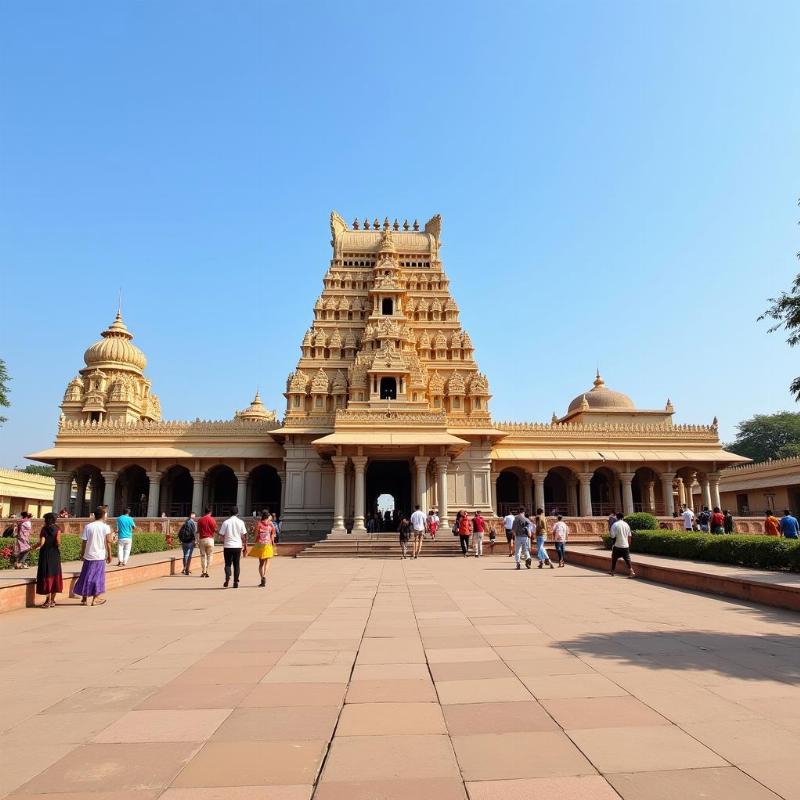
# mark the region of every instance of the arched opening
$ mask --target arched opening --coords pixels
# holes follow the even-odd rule
[[[164,512],[170,517],[187,517],[191,510],[191,506],[193,490],[193,480],[188,468],[178,465],[174,465],[167,470],[162,479],[161,485],[159,513]]]
[[[622,510],[620,499],[616,490],[617,480],[613,472],[607,468],[600,468],[594,472],[591,482],[592,516],[608,516],[612,513]]]
[[[393,315],[393,308],[394,306],[392,298],[383,298],[381,302],[381,311],[382,315],[389,316]]]
[[[385,400],[395,400],[397,397],[397,380],[393,377],[382,377],[380,381],[380,399]]]
[[[233,470],[228,465],[217,465],[208,472],[206,478],[206,494],[207,500],[206,505],[211,506],[213,516],[227,516],[236,502],[238,482]],[[243,509],[239,509],[241,513],[245,513]]]
[[[280,514],[281,486],[281,480],[275,468],[266,464],[255,467],[251,472],[249,477],[248,498],[248,505],[247,512],[259,514],[265,510],[273,514]]]
[[[372,517],[374,529],[392,532],[396,531],[400,516],[409,516],[412,510],[411,471],[409,462],[404,460],[390,461],[378,461],[368,463],[366,475],[366,496],[368,517]],[[384,507],[390,496],[392,508]],[[383,507],[378,503],[382,497]],[[390,516],[385,516],[388,510]]]
[[[82,465],[74,470],[71,483],[75,488],[75,497],[70,496],[66,507],[70,514],[77,517],[88,517],[97,507],[103,503],[105,490],[105,481],[102,476],[100,468],[94,465]],[[54,513],[59,513],[62,509],[53,509]]]
[[[112,510],[115,516],[123,513],[129,507],[133,516],[145,516],[147,512],[149,489],[149,481],[145,469],[139,465],[130,465],[118,473],[116,485],[114,506]]]
[[[661,497],[659,476],[651,468],[643,467],[637,469],[632,480],[632,490],[634,511],[661,515],[665,514],[665,505]]]
[[[560,514],[568,516],[576,516],[576,504],[575,499],[576,481],[568,469],[564,467],[550,469],[544,481],[545,509],[547,515],[556,515]]]
[[[503,470],[497,478],[496,490],[497,494],[498,514],[503,517],[509,513],[515,513],[522,503],[522,492],[519,478],[515,471],[509,470]]]

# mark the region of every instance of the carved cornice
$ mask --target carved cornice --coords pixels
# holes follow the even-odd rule
[[[766,472],[775,469],[796,466],[800,469],[800,456],[794,456],[781,459],[774,459],[756,463],[750,463],[738,464],[724,469],[721,473],[722,477],[734,474],[738,475],[743,472],[751,473]]]
[[[718,429],[712,425],[673,425],[638,423],[625,423],[615,424],[606,422],[602,423],[529,423],[497,422],[494,427],[511,434],[528,433],[547,438],[580,437],[590,437],[603,436],[611,438],[616,436],[653,438],[658,439],[687,439],[718,442]]]
[[[280,422],[276,420],[253,420],[241,419],[212,421],[199,419],[194,421],[126,421],[122,420],[98,422],[63,420],[59,423],[58,437],[71,436],[116,437],[120,435],[141,436],[161,436],[194,434],[206,434],[217,435],[221,433],[267,433],[280,427]]]
[[[442,412],[435,412],[405,411],[401,409],[377,409],[373,411],[351,411],[344,409],[339,409],[336,415],[336,424],[361,423],[368,423],[379,424],[390,422],[414,424],[437,425],[446,426],[448,417]]]

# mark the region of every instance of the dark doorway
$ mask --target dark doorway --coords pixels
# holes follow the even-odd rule
[[[397,527],[396,523],[401,516],[409,516],[413,510],[412,504],[411,477],[409,461],[371,461],[368,466],[366,476],[366,504],[367,517],[376,517],[378,513],[378,498],[382,495],[391,495],[394,501],[394,511],[387,520],[385,516],[381,519],[377,529],[394,532]]]
[[[276,469],[269,465],[259,465],[250,474],[250,487],[248,512],[255,512],[259,514],[265,510],[273,514],[280,514],[281,480]]]
[[[177,465],[170,468],[161,480],[160,511],[164,512],[170,517],[180,517],[190,514],[193,491],[193,480],[188,469],[183,466]]]
[[[393,315],[393,300],[390,298],[384,298],[381,303],[382,315],[390,316]]]
[[[397,383],[395,377],[382,377],[380,383],[380,399],[385,400],[395,400],[397,396]]]
[[[516,473],[510,470],[505,470],[498,476],[496,485],[497,493],[498,514],[504,516],[509,513],[515,513],[521,505],[522,501],[520,482]]]
[[[232,508],[236,503],[238,482],[233,470],[228,465],[217,465],[208,472],[206,477],[207,489],[207,504],[211,507],[213,516],[227,516]],[[246,514],[245,509],[239,509],[242,514]]]

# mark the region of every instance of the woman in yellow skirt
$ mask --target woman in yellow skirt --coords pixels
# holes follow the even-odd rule
[[[274,547],[275,527],[272,519],[272,515],[268,511],[263,511],[255,529],[255,542],[253,547],[249,550],[248,555],[259,559],[260,587],[266,587],[266,577],[269,566],[270,559],[274,556]]]

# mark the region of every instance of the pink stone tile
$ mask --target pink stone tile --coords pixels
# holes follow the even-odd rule
[[[349,704],[344,707],[336,731],[337,736],[393,735],[408,734],[445,734],[446,731],[441,707],[436,703],[409,703],[377,703]]]
[[[719,800],[779,800],[778,796],[735,767],[719,767],[713,768],[612,774],[607,776],[608,780],[624,800],[708,800],[719,798]]]
[[[468,782],[467,787],[470,800],[549,800],[554,797],[560,800],[619,800],[619,796],[603,777],[594,775],[572,777],[554,777]]]
[[[163,742],[201,742],[209,738],[230,713],[232,709],[202,709],[200,710],[150,710],[130,711],[94,737],[93,741],[101,743]]]
[[[320,783],[314,796],[314,800],[426,800],[430,799],[441,800],[467,800],[467,795],[461,780],[456,778],[430,778],[426,779],[407,779]]]

